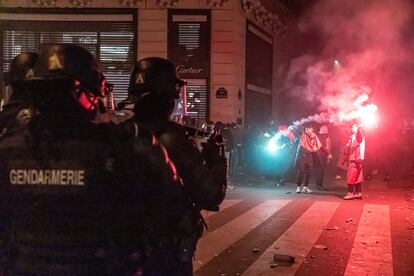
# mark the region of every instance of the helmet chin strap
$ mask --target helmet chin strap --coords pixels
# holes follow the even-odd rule
[[[95,111],[99,103],[99,97],[96,96],[89,92],[85,89],[83,89],[79,80],[75,80],[75,88],[77,100],[79,103],[85,110],[90,111]]]
[[[149,96],[139,99],[135,104],[133,110],[135,114],[135,119],[140,122],[161,121],[168,121],[172,111],[174,107],[174,102],[165,101],[155,97],[151,97],[151,93]]]

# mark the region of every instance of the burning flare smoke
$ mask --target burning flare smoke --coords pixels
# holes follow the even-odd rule
[[[295,58],[280,66],[278,75],[283,82],[279,92],[287,95],[307,106],[318,106],[316,114],[295,121],[285,130],[277,133],[275,137],[286,136],[289,131],[296,131],[304,124],[308,122],[340,124],[355,120],[366,129],[376,126],[379,122],[378,110],[380,110],[383,123],[405,116],[414,116],[411,104],[414,100],[412,74],[414,67],[414,40],[411,35],[414,24],[414,6],[412,1],[400,0],[317,0],[300,19],[297,30],[305,34],[302,45],[309,45],[309,49],[305,49],[300,53],[294,53]],[[296,108],[296,112],[302,111]]]

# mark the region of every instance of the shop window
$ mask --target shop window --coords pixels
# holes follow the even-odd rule
[[[8,71],[11,60],[22,51],[31,51],[38,52],[43,44],[56,43],[74,43],[87,49],[100,61],[104,75],[114,86],[114,92],[115,102],[126,98],[131,69],[136,59],[136,51],[137,19],[136,10],[125,9],[121,10],[87,9],[79,10],[19,9],[4,9],[0,15],[1,34],[0,39],[1,44],[0,67],[2,71],[0,77],[3,82],[4,72]]]
[[[174,113],[182,115],[191,121],[196,123],[206,121],[208,117],[210,72],[210,41],[211,35],[210,10],[197,11],[191,10],[181,10],[175,9],[169,11],[168,30],[168,57],[176,67],[179,76],[187,81],[186,96],[182,95],[178,101]],[[186,101],[186,106],[183,105]]]

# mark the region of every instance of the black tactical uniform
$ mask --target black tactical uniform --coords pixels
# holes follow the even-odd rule
[[[143,59],[137,62],[132,71],[129,90],[129,97],[125,103],[134,103],[134,118],[122,124],[126,129],[132,122],[137,122],[149,128],[166,148],[184,184],[184,190],[189,202],[188,209],[192,214],[190,218],[191,222],[186,231],[177,236],[179,243],[174,248],[163,248],[163,254],[153,254],[153,264],[148,265],[148,273],[157,273],[157,264],[163,256],[168,255],[181,267],[177,275],[192,275],[192,258],[197,240],[201,235],[203,227],[201,220],[200,209],[217,210],[225,195],[226,187],[226,160],[223,153],[219,154],[219,147],[215,144],[215,140],[211,138],[202,155],[188,138],[184,127],[169,120],[174,107],[174,102],[179,96],[180,90],[184,82],[177,77],[175,67],[167,60],[160,58],[155,57]],[[174,205],[169,208],[174,209]]]
[[[25,83],[34,93],[34,104],[39,113],[23,128],[6,133],[0,140],[0,220],[3,227],[1,238],[1,267],[6,275],[133,275],[139,271],[145,248],[143,237],[151,237],[153,242],[160,242],[166,236],[165,232],[173,231],[181,218],[180,209],[174,214],[165,215],[161,212],[155,224],[154,214],[158,210],[182,200],[180,187],[173,179],[174,175],[167,163],[167,156],[150,133],[139,128],[135,138],[127,143],[118,139],[109,125],[95,125],[90,122],[97,107],[97,102],[102,95],[103,78],[98,65],[90,53],[78,46],[67,44],[48,45],[40,55],[35,70],[35,77]]]

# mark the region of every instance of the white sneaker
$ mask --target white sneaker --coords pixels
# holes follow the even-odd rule
[[[300,193],[301,191],[301,187],[299,186],[297,186],[296,191],[296,193]]]
[[[355,194],[354,195],[354,199],[363,199],[362,193],[357,193]]]
[[[305,185],[302,189],[302,192],[308,193],[312,193],[312,190],[310,189],[306,186]]]
[[[353,200],[355,198],[353,193],[348,193],[342,198],[345,200]]]
[[[341,175],[337,175],[333,178],[336,180],[342,180],[343,179]]]

